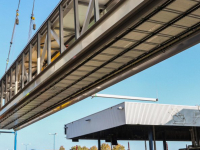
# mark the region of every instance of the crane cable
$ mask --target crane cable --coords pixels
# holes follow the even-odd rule
[[[32,12],[31,16],[29,29],[28,40],[29,41],[31,37],[32,31],[32,27],[33,25],[33,30],[37,29],[36,28],[35,20],[34,13],[35,0],[33,0],[33,5]]]
[[[19,0],[18,5],[18,7],[16,11],[15,23],[14,24],[12,35],[11,39],[10,44],[8,55],[8,57],[6,61],[6,66],[5,71],[6,73],[8,65],[9,61],[9,58],[12,46],[13,42],[14,35],[16,26],[17,25],[19,24],[19,19],[18,18],[19,14],[20,0]]]

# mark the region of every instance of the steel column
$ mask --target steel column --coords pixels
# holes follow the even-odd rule
[[[167,144],[165,135],[164,133],[163,145],[163,149],[166,150],[167,150]]]
[[[166,150],[167,150],[166,143],[166,139],[164,139],[163,142],[163,149]]]
[[[12,98],[12,94],[13,88],[12,90],[13,77],[13,73],[12,75],[13,69],[11,67],[10,72],[10,96],[9,94],[10,98],[9,96],[10,100]]]
[[[49,65],[51,62],[51,22],[52,21],[48,20],[47,25],[47,64]]]
[[[200,131],[198,129],[197,131],[198,140],[197,143],[198,141],[198,146],[200,146]]]
[[[156,143],[155,130],[155,126],[153,126],[153,134],[154,146],[154,150],[156,150]]]
[[[37,74],[39,74],[41,70],[41,66],[40,68],[41,64],[40,59],[40,47],[41,49],[40,42],[41,44],[40,39],[41,41],[40,37],[41,39],[40,34],[39,32],[37,35]]]
[[[94,0],[94,12],[95,22],[96,22],[100,19],[99,8],[99,4],[98,0]]]
[[[5,80],[5,103],[7,103],[8,99],[8,89],[7,91],[8,85],[8,75],[6,73]]]
[[[100,135],[100,131],[98,134],[98,150],[101,150],[101,142]]]
[[[59,45],[60,47],[60,36],[59,38],[57,34],[52,28],[51,30],[51,34],[54,38],[55,40]],[[54,50],[53,47],[52,50]],[[60,51],[60,50],[59,49],[59,51]]]
[[[163,149],[166,150],[167,149],[166,144],[166,133],[164,131],[163,136]]]
[[[101,150],[101,141],[99,137],[98,142],[98,150]]]
[[[3,97],[4,89],[3,84],[3,80],[1,80],[1,106],[2,108],[4,104],[3,101]]]
[[[89,4],[88,9],[84,23],[82,28],[81,35],[85,33],[87,30],[88,29],[91,17],[94,6],[94,0],[90,0]]]
[[[45,38],[43,50],[40,62],[40,67],[42,68],[45,56],[47,49],[47,34]]]
[[[146,141],[145,139],[145,150],[147,150],[147,146]]]
[[[17,150],[17,131],[13,134],[15,135],[14,142],[14,150]]]
[[[63,26],[63,7],[61,4],[59,7],[59,36],[60,48],[60,52],[61,54],[64,50],[64,38],[63,29],[64,31]]]
[[[18,90],[18,70],[19,72],[18,65],[18,61],[16,61],[15,75],[15,94],[17,94]]]
[[[78,4],[78,0],[74,0],[74,18],[75,32],[75,37],[77,40],[80,36],[80,30],[79,17]]]
[[[26,54],[22,53],[22,57],[21,68],[22,66],[21,73],[21,89],[25,88],[24,87],[24,70],[25,72],[24,65],[24,59],[25,55]]]
[[[31,43],[29,46],[29,72],[28,81],[30,82],[32,79],[32,47],[33,47]]]
[[[148,134],[149,142],[149,150],[153,150],[153,132],[151,127]]]

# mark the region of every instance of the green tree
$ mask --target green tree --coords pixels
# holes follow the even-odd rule
[[[99,149],[95,146],[93,146],[88,150],[97,150]]]
[[[59,150],[65,150],[65,149],[62,145]]]
[[[72,146],[74,147],[71,147],[71,150],[76,150],[76,146]],[[82,150],[81,146],[77,146],[77,150]]]
[[[82,150],[88,150],[90,149],[85,146],[84,147],[83,145]]]
[[[113,150],[125,150],[125,147],[122,145],[118,144],[118,145],[113,146]]]
[[[101,150],[111,150],[111,148],[109,144],[103,143],[101,146]]]

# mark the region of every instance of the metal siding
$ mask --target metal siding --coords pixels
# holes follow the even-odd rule
[[[124,107],[124,103],[122,103],[117,105],[102,111],[97,113],[81,119],[73,122],[66,125],[68,127],[67,130],[67,138],[72,138],[83,135],[107,129],[126,124],[125,123],[125,110],[119,110],[118,108],[119,106]],[[87,119],[91,119],[91,121],[86,121]]]
[[[126,124],[137,125],[160,125],[185,126],[200,126],[200,111],[197,106],[186,106],[158,104],[144,103],[137,103],[125,102],[126,123]]]

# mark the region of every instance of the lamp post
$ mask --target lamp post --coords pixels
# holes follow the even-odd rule
[[[53,135],[54,137],[54,145],[53,143],[54,150],[55,150],[55,135],[58,133],[49,133],[49,135]]]
[[[28,145],[31,145],[31,143],[27,144],[22,143],[22,146],[23,144],[26,148],[26,150],[27,150]]]

